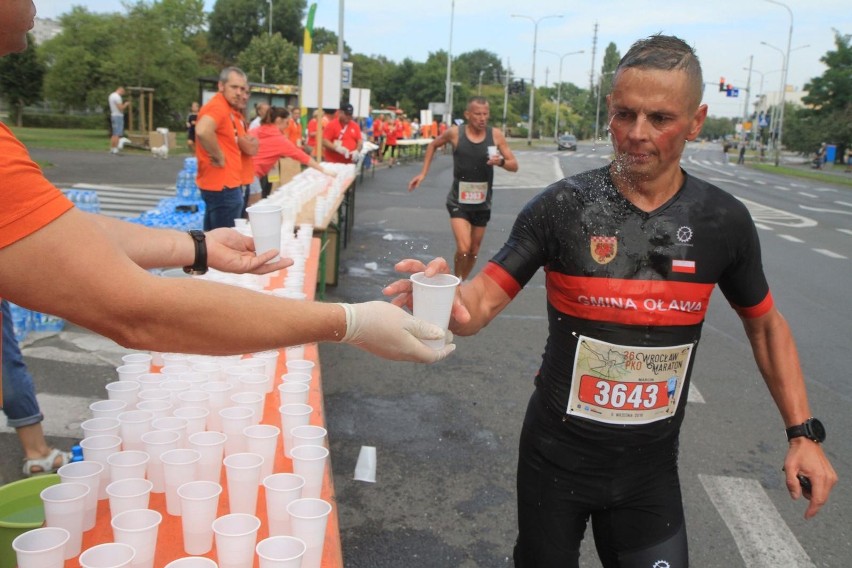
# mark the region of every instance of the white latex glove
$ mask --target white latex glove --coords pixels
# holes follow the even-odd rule
[[[351,161],[356,163],[360,160],[361,156],[361,153],[357,151],[353,151],[351,155]]]
[[[344,309],[346,316],[346,332],[342,342],[351,344],[386,359],[430,363],[442,360],[455,350],[451,333],[414,317],[400,308],[384,301],[372,301],[358,304],[338,304]],[[440,339],[445,337],[446,343],[443,348],[436,350],[423,344],[420,339]]]

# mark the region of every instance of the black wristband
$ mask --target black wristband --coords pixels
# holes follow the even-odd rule
[[[184,272],[191,275],[203,275],[208,271],[207,260],[207,256],[206,237],[204,232],[200,230],[190,230],[189,234],[193,240],[195,248],[195,259],[193,265],[183,267]]]
[[[499,165],[501,167],[503,167],[504,166],[506,161],[505,158],[506,157],[501,156],[501,161]]]

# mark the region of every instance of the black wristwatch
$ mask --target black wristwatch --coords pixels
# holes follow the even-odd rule
[[[505,158],[506,157],[501,156],[501,161],[498,165],[499,167],[503,167],[504,166],[506,161]]]
[[[191,275],[203,275],[208,271],[207,258],[206,238],[204,232],[200,230],[190,230],[189,234],[193,240],[195,248],[195,256],[194,263],[190,266],[183,267],[184,272]]]
[[[786,433],[788,441],[798,437],[805,437],[817,443],[822,443],[826,438],[826,431],[824,426],[821,421],[816,418],[811,417],[802,424],[786,428]]]

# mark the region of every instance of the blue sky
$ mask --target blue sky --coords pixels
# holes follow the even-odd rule
[[[562,80],[588,89],[590,81],[594,27],[598,23],[598,37],[594,68],[599,71],[605,47],[612,41],[623,56],[634,40],[659,32],[680,36],[694,46],[702,63],[706,82],[716,84],[721,76],[738,87],[746,88],[750,56],[753,56],[752,93],[758,95],[763,72],[763,92],[777,92],[781,82],[781,68],[791,20],[785,7],[763,0],[717,0],[701,2],[693,0],[598,0],[594,1],[538,0],[521,4],[515,0],[455,0],[451,51],[455,55],[476,49],[488,49],[510,64],[514,74],[528,78],[531,74],[534,25],[532,19],[539,19],[537,39],[538,52],[535,65],[537,85],[551,84],[558,79],[560,57],[544,51],[562,54],[583,50],[583,54],[565,56],[562,66]],[[398,62],[406,57],[423,62],[430,52],[450,49],[451,0],[432,0],[426,4],[397,0],[344,0],[344,39],[354,51],[371,55],[380,54]],[[848,0],[783,0],[793,13],[792,54],[787,84],[799,89],[809,80],[825,71],[819,58],[834,47],[834,28],[839,27],[841,33],[852,33]],[[123,7],[114,0],[35,0],[40,16],[55,18],[75,5],[82,5],[94,12],[123,11]],[[745,98],[727,98],[709,84],[704,95],[712,116],[742,116]],[[337,31],[340,0],[319,0],[315,25]],[[210,10],[216,0],[204,0]],[[763,40],[782,51],[760,44]],[[544,18],[560,14],[563,18]],[[513,13],[527,18],[512,18]],[[429,12],[418,9],[428,5]]]

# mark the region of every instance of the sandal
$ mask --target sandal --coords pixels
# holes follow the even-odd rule
[[[46,457],[37,459],[28,459],[24,460],[23,471],[24,475],[28,477],[38,475],[55,473],[61,467],[71,461],[72,456],[70,452],[65,452],[54,447]]]

